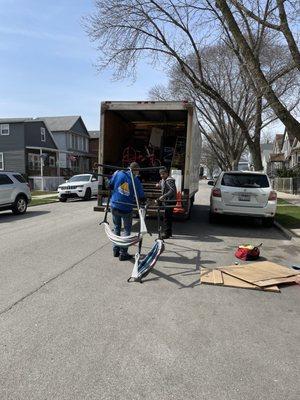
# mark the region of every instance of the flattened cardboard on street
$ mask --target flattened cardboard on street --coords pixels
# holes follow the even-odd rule
[[[272,292],[280,292],[279,288],[275,285],[269,286],[265,288],[262,288],[258,286],[239,279],[222,272],[220,269],[215,269],[211,270],[206,268],[201,268],[200,278],[201,284],[208,284],[222,286],[234,287],[238,288],[260,290]]]
[[[262,261],[248,264],[243,266],[234,266],[224,267],[220,269],[222,272],[244,281],[248,282],[260,287],[263,287],[276,284],[291,282],[295,281],[299,273],[294,270],[269,261]],[[291,277],[291,279],[287,281],[286,278],[288,278]]]

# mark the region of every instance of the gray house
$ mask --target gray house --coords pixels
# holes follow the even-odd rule
[[[50,178],[59,176],[58,153],[58,149],[51,132],[45,122],[41,120],[36,120],[28,118],[2,118],[0,121],[0,170],[15,171],[24,175],[32,185],[32,187],[44,188],[44,182],[48,176]],[[37,176],[39,183],[34,181]]]
[[[60,171],[63,176],[70,176],[74,174],[89,172],[90,166],[90,159],[91,155],[89,152],[89,134],[85,125],[81,117],[79,116],[60,116],[58,117],[42,117],[36,120],[45,121],[46,124],[52,132],[53,136],[59,150],[59,164],[61,171]]]

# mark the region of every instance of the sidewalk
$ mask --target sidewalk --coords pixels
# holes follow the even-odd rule
[[[49,198],[57,196],[57,194],[52,194],[54,193],[50,194],[36,195],[32,196],[33,199],[42,199]]]
[[[288,202],[297,206],[300,206],[300,195],[295,195],[287,193],[277,191],[277,194],[278,198],[288,201]]]

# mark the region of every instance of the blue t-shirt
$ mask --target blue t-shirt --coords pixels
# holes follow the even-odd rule
[[[110,187],[112,191],[110,206],[124,212],[131,212],[133,208],[132,204],[136,204],[133,186],[131,176],[129,171],[116,171],[112,177],[110,181]],[[134,180],[138,198],[143,198],[145,197],[143,189],[140,180],[136,177],[134,177]],[[129,203],[125,204],[122,203]]]

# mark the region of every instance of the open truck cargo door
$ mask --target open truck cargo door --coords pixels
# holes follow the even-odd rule
[[[114,165],[126,167],[133,161],[138,162],[141,167],[153,167],[164,166],[169,169],[172,176],[172,170],[176,172],[176,176],[181,176],[178,185],[177,190],[181,199],[181,207],[178,214],[184,216],[189,216],[195,193],[198,191],[201,150],[201,136],[197,120],[196,110],[194,104],[190,102],[180,102],[176,101],[158,102],[147,101],[142,102],[125,101],[121,102],[107,101],[101,104],[100,138],[99,143],[99,164]],[[148,214],[152,214],[151,206],[160,195],[160,191],[154,186],[160,179],[158,169],[143,171],[140,176],[149,205]],[[109,189],[107,185],[107,180],[100,176],[99,180],[98,201],[95,211],[103,211],[108,197]],[[108,175],[113,173],[109,168],[99,168],[98,173]]]

